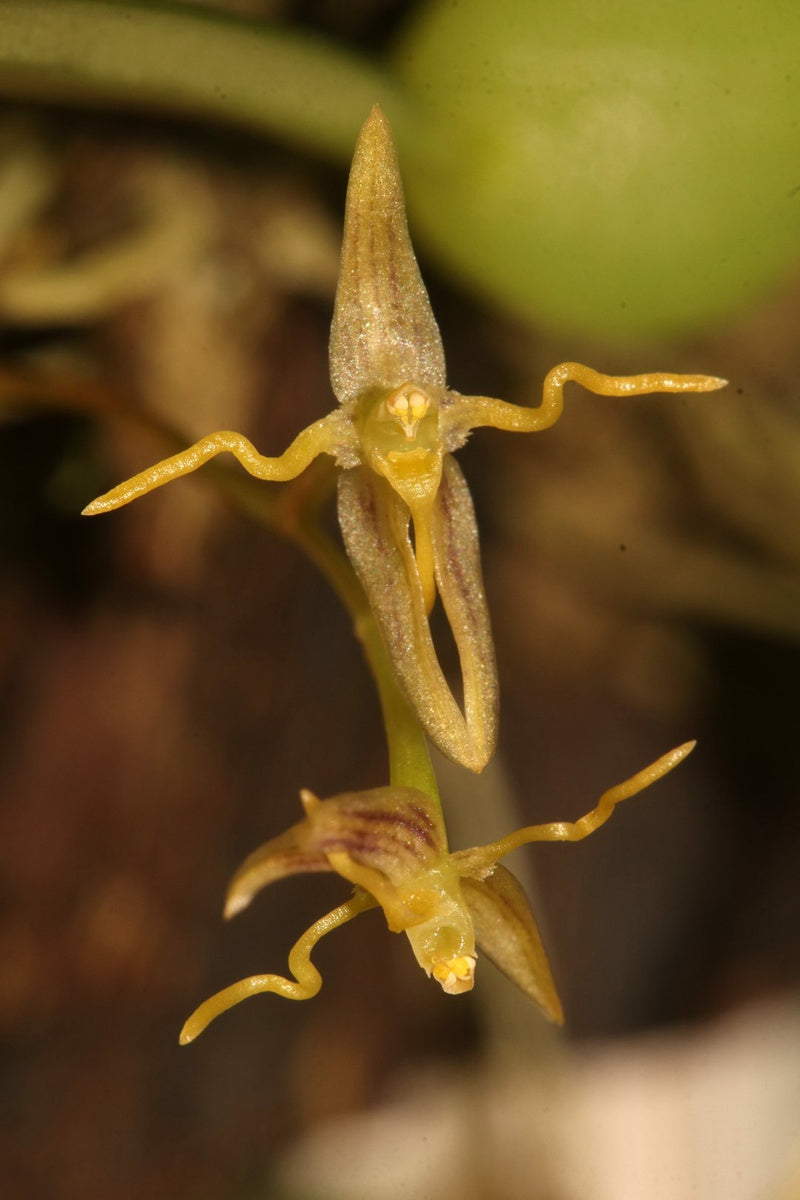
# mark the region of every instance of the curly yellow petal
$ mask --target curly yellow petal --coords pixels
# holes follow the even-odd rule
[[[354,441],[355,435],[348,431],[347,423],[339,411],[335,410],[300,433],[284,453],[276,457],[267,457],[260,454],[246,437],[233,431],[219,431],[206,436],[185,450],[153,465],[97,498],[85,507],[82,514],[92,516],[119,508],[175,479],[192,472],[221,453],[230,452],[250,475],[266,481],[277,482],[287,481],[302,473],[320,453],[335,455],[346,453],[348,440]]]
[[[541,404],[534,409],[487,397],[472,397],[453,395],[454,402],[443,411],[442,421],[446,447],[452,442],[458,443],[471,429],[486,426],[513,432],[535,432],[551,427],[559,418],[563,410],[563,387],[569,381],[575,382],[597,395],[623,397],[660,393],[702,393],[717,390],[727,385],[727,380],[717,377],[690,374],[652,373],[624,376],[607,375],[575,362],[565,362],[551,369],[545,378]]]
[[[357,891],[352,898],[318,920],[299,938],[288,955],[288,964],[295,980],[276,975],[253,976],[238,982],[220,991],[200,1005],[184,1024],[179,1037],[180,1044],[185,1045],[194,1040],[220,1014],[253,995],[261,993],[273,993],[292,1000],[308,1000],[318,993],[323,982],[320,973],[311,961],[311,952],[322,937],[367,910],[376,906],[376,901],[364,892]]]
[[[604,792],[592,810],[574,822],[555,822],[524,827],[502,839],[488,845],[453,853],[453,858],[462,874],[480,879],[501,858],[522,845],[537,841],[579,841],[590,835],[610,818],[617,804],[643,790],[671,771],[694,749],[696,741],[689,741],[672,750],[628,779]]]

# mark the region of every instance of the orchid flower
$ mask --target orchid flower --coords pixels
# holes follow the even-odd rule
[[[496,744],[498,699],[494,650],[481,573],[477,530],[469,492],[452,454],[463,445],[472,429],[482,426],[527,433],[550,427],[562,413],[564,384],[572,380],[600,395],[627,396],[658,392],[705,392],[724,386],[725,380],[701,375],[650,374],[621,377],[604,375],[577,363],[565,363],[548,372],[540,406],[532,409],[485,397],[464,396],[447,388],[443,346],[408,235],[402,187],[390,127],[376,105],[360,133],[348,185],[342,255],[330,340],[330,376],[338,407],[302,431],[281,456],[264,457],[243,434],[227,431],[212,433],[180,453],[150,467],[91,502],[83,511],[90,516],[116,508],[194,470],[221,452],[230,452],[251,475],[271,483],[294,479],[320,454],[332,455],[341,471],[338,498],[339,519],[346,549],[372,608],[400,683],[426,733],[445,755],[477,772],[490,760]],[[464,710],[457,704],[440,666],[427,619],[439,594],[460,655]]]
[[[246,978],[206,1000],[187,1021],[179,1038],[183,1045],[193,1040],[217,1016],[254,993],[274,993],[293,1000],[311,999],[321,988],[322,978],[311,960],[311,952],[322,937],[370,908],[381,906],[391,932],[405,932],[419,965],[451,995],[472,990],[479,949],[549,1017],[560,1025],[564,1015],[537,926],[521,884],[498,861],[517,847],[536,841],[579,841],[607,822],[616,805],[662,777],[691,752],[695,742],[687,742],[603,794],[594,809],[576,821],[527,826],[491,844],[449,853],[439,802],[417,788],[391,787],[341,794],[322,801],[307,789],[300,793],[306,818],[252,853],[236,873],[229,887],[225,908],[226,918],[241,912],[264,886],[285,877],[303,872],[335,872],[355,887],[352,897],[314,923],[294,945],[287,960],[294,979],[271,974]]]

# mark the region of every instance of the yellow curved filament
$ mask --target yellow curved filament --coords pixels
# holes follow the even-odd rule
[[[603,793],[594,809],[574,822],[555,822],[524,827],[493,843],[455,854],[461,868],[466,874],[492,866],[501,858],[522,845],[538,841],[579,841],[590,835],[610,818],[617,804],[631,797],[652,784],[669,772],[691,753],[696,745],[696,741],[689,741],[667,753],[628,779]]]
[[[607,396],[636,396],[660,392],[669,393],[714,391],[726,386],[727,381],[721,378],[703,375],[656,373],[621,376],[606,375],[576,362],[567,362],[552,368],[544,379],[542,403],[534,409],[486,397],[459,397],[458,402],[446,410],[442,419],[453,432],[485,426],[516,432],[532,432],[548,428],[557,421],[563,410],[563,387],[568,381],[576,382],[595,394]]]
[[[274,993],[293,1000],[308,1000],[318,993],[322,984],[321,975],[311,961],[311,952],[322,937],[377,904],[373,897],[359,890],[347,901],[315,922],[297,941],[288,955],[288,964],[294,980],[277,975],[251,976],[220,991],[199,1006],[184,1024],[179,1039],[181,1046],[190,1043],[219,1015],[249,997],[259,993]]]
[[[282,482],[295,478],[321,453],[335,454],[342,443],[343,425],[340,410],[336,410],[304,429],[281,456],[269,457],[261,455],[247,438],[237,432],[221,431],[206,436],[185,450],[146,469],[92,501],[83,511],[83,515],[94,515],[118,508],[177,478],[194,471],[215,456],[226,451],[232,453],[249,474],[266,481]]]

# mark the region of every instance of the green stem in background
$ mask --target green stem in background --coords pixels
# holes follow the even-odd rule
[[[13,99],[56,100],[100,106],[131,106],[160,113],[189,114],[242,125],[328,157],[347,159],[364,114],[380,99],[400,123],[407,105],[387,74],[370,63],[321,38],[183,5],[163,6],[114,0],[2,0],[0,7],[0,93]]]

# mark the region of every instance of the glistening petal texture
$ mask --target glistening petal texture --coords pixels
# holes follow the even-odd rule
[[[421,386],[442,389],[445,385],[445,363],[441,338],[416,261],[407,228],[403,192],[391,130],[381,110],[376,106],[362,129],[355,151],[347,193],[343,247],[329,347],[331,383],[339,403],[347,403],[374,389],[393,389],[410,380]]]
[[[307,817],[310,843],[315,850],[327,854],[344,852],[358,863],[371,868],[393,881],[416,877],[437,863],[447,852],[445,833],[440,812],[432,799],[417,788],[383,787],[363,791],[343,793],[318,803]]]
[[[497,737],[499,701],[494,644],[482,576],[478,530],[470,492],[460,467],[450,454],[444,457],[442,478],[432,515],[432,532],[436,582],[458,650],[462,674],[466,722],[477,757],[487,763],[494,753]]]
[[[312,798],[306,818],[278,837],[266,843],[250,855],[236,873],[229,887],[225,912],[230,916],[244,908],[261,888],[278,879],[299,872],[336,870],[328,856],[345,856],[354,863],[369,869],[377,887],[385,880],[395,883],[418,877],[440,861],[446,853],[446,841],[441,816],[430,798],[417,789],[384,787],[365,791],[344,793],[322,801]]]
[[[545,951],[525,893],[515,877],[502,866],[497,866],[483,880],[462,876],[463,895],[473,920],[477,946],[504,974],[534,1001],[549,1019],[559,1024],[563,1023],[563,1009],[556,990]],[[456,853],[453,858],[457,864],[459,858]]]
[[[473,592],[462,578],[461,584],[444,584],[447,602],[456,616],[451,625],[464,671],[466,717],[460,710],[441,669],[431,635],[425,601],[409,531],[409,511],[387,482],[365,468],[356,468],[339,476],[338,514],[345,546],[377,621],[396,674],[425,732],[445,755],[474,771],[482,771],[494,748],[496,728],[496,695],[494,689],[494,656],[490,636],[471,641],[476,629],[488,632],[488,618],[483,613],[471,618],[462,610],[468,595],[482,596],[476,547],[464,547],[465,557],[458,570],[479,575]],[[454,477],[448,472],[439,491],[449,495],[452,512],[437,522],[444,548],[434,547],[435,562],[441,567],[455,553],[473,522],[468,492],[453,494],[445,481]],[[453,519],[452,503],[466,502],[470,510],[457,529],[443,533],[441,524]],[[444,502],[440,493],[434,504],[434,523],[438,505]]]
[[[249,904],[255,894],[272,882],[299,873],[328,871],[332,869],[323,853],[314,846],[308,821],[304,820],[259,847],[248,856],[233,876],[226,895],[225,914],[228,918],[239,912]]]

